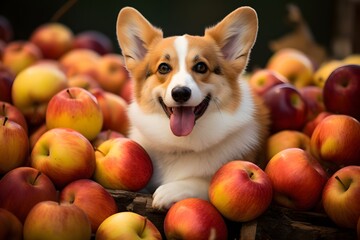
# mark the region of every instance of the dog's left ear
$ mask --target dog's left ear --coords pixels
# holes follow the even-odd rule
[[[206,37],[211,37],[216,43],[219,47],[223,56],[226,60],[232,62],[240,68],[244,68],[247,63],[248,57],[256,39],[258,28],[258,19],[255,10],[250,7],[241,7],[228,14],[223,20],[213,27],[206,29],[205,34]]]

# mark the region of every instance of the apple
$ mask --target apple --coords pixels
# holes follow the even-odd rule
[[[104,187],[109,189],[133,191],[138,191],[145,187],[150,180],[153,172],[153,168],[151,160],[148,154],[141,145],[131,139],[125,138],[114,138],[116,139],[111,139],[104,142],[95,150],[96,164],[95,172],[93,178]]]
[[[118,94],[125,83],[129,77],[129,73],[125,67],[123,57],[119,54],[109,53],[104,55],[100,58],[99,62],[96,67],[96,79],[102,88],[106,91]]]
[[[124,84],[122,88],[121,88],[119,93],[117,94],[121,97],[129,104],[132,102],[133,96],[133,90],[134,84],[132,78],[130,77]]]
[[[74,204],[64,203],[59,203],[55,201],[43,201],[34,206],[29,213],[24,223],[23,230],[24,240],[46,240],[50,239],[55,240],[62,240],[66,239],[77,240],[87,240],[91,239],[91,226],[90,221],[84,211]]]
[[[167,212],[164,221],[164,232],[167,239],[199,239],[197,240],[206,239],[227,239],[228,232],[227,231],[227,227],[223,218],[219,211],[209,202],[205,200],[197,198],[188,198],[175,203]]]
[[[334,113],[350,115],[360,121],[360,107],[359,109],[360,101],[360,65],[354,65],[346,65],[336,68],[330,75],[326,81],[323,90],[323,99],[327,111],[334,112]]]
[[[313,209],[320,201],[323,188],[328,178],[325,171],[317,160],[310,153],[298,148],[289,148],[279,152],[270,159],[265,169],[266,174],[268,175],[272,183],[273,189],[273,201],[281,206],[293,209],[305,211]]]
[[[321,64],[317,70],[315,72],[313,76],[313,81],[315,86],[317,86],[321,88],[323,88],[324,85],[330,74],[337,68],[345,64],[341,61],[339,60],[332,59]]]
[[[307,119],[307,106],[305,101],[297,89],[292,85],[287,83],[283,83],[275,86],[270,89],[263,95],[263,99],[265,104],[270,111],[270,115],[271,125],[270,127],[272,132],[276,132],[282,130],[301,130],[305,124]]]
[[[351,54],[342,59],[342,62],[345,64],[355,64],[360,65],[360,54],[356,53],[352,53],[354,54]]]
[[[78,87],[70,87],[59,92],[52,97],[49,102],[46,113],[46,125],[48,129],[59,128],[70,128],[79,132],[91,141],[100,133],[103,125],[103,116],[102,111],[95,96],[85,89]]]
[[[29,140],[30,146],[30,150],[32,150],[36,143],[43,134],[48,131],[48,130],[45,123],[35,129],[30,133]]]
[[[125,137],[124,135],[118,132],[111,130],[107,129],[109,130],[102,130],[92,142],[91,142],[95,149],[99,147],[98,146],[107,140],[116,138],[120,138]]]
[[[0,174],[4,174],[13,169],[17,167],[23,166],[26,162],[27,158],[29,154],[29,141],[28,136],[22,126],[6,117],[0,116]]]
[[[57,193],[54,185],[50,179],[43,173],[34,168],[28,167],[19,167],[10,171],[4,175],[0,181],[0,208],[4,208],[11,212],[23,223],[26,217],[33,206],[39,202],[49,200],[57,200]]]
[[[102,130],[113,130],[119,132],[125,136],[129,133],[130,123],[127,111],[128,105],[125,100],[118,95],[105,91],[99,88],[90,90],[90,91],[96,98],[98,102],[102,112],[103,118],[103,123]]]
[[[57,22],[49,22],[38,27],[32,32],[30,37],[30,41],[38,46],[41,50],[44,58],[51,59],[58,59],[67,52],[71,50],[73,42],[74,35],[71,29],[65,25],[61,23]]]
[[[101,55],[107,54],[113,52],[113,45],[111,40],[108,36],[101,32],[96,30],[88,30],[79,33],[75,35],[73,42],[73,48],[78,49],[76,48],[81,48],[90,49],[96,52]]]
[[[2,60],[3,64],[11,70],[14,74],[18,74],[23,70],[35,63],[42,58],[42,54],[40,49],[34,44],[29,41],[17,40],[7,44],[4,50]]]
[[[306,86],[299,89],[297,90],[299,91],[307,106],[307,122],[314,119],[320,112],[324,112],[325,111],[325,107],[323,99],[323,89],[317,86]]]
[[[78,74],[68,77],[68,78],[69,87],[80,87],[85,89],[89,91],[92,89],[96,88],[100,88],[100,87],[99,83],[95,80],[95,78],[88,74]]]
[[[137,213],[133,212],[129,212],[120,212],[112,215],[103,221],[99,227],[96,233],[95,238],[97,240],[105,240],[128,239],[133,239],[156,240],[161,240],[162,238],[160,231],[156,227],[149,219]]]
[[[66,75],[60,70],[58,68],[47,65],[35,65],[27,68],[17,75],[13,83],[12,90],[12,97],[13,105],[19,109],[24,115],[29,125],[40,125],[45,121],[45,117],[47,105],[50,100],[54,95],[68,86]]]
[[[32,150],[31,155],[31,166],[37,169],[48,176],[53,182],[58,189],[61,189],[68,184],[73,181],[84,178],[91,178],[95,169],[95,156],[93,148],[88,139],[75,130],[64,128],[55,128],[47,131],[39,138]]]
[[[70,183],[62,189],[61,193],[59,198],[61,203],[68,202],[66,203],[74,204],[83,210],[87,215],[91,223],[91,228],[93,233],[95,233],[101,223],[108,217],[118,212],[118,208],[114,199],[110,193],[103,187],[99,184],[92,180],[88,179],[81,179]]]
[[[9,19],[2,15],[0,15],[0,40],[3,40],[5,42],[10,42],[13,38],[13,33],[14,35],[13,28],[13,27],[9,20]]]
[[[24,116],[20,110],[13,105],[7,102],[4,102],[0,101],[0,116],[3,116],[8,118],[8,119],[13,121],[17,123],[21,126],[22,126],[26,133],[28,132],[28,128],[26,120]]]
[[[360,149],[357,143],[360,143],[360,122],[354,118],[347,115],[332,114],[323,119],[315,128],[311,137],[311,151],[314,156],[321,160],[323,164],[331,169],[335,169],[339,167],[350,165],[360,165]]]
[[[292,148],[299,148],[304,150],[310,152],[310,137],[304,133],[300,131],[294,130],[283,130],[269,136],[267,140],[266,149],[266,157],[267,161],[269,160],[275,155],[279,152],[285,149]]]
[[[12,98],[11,91],[13,82],[15,78],[15,75],[8,67],[4,66],[0,61],[0,101],[4,101],[10,103],[12,103]],[[1,59],[1,55],[0,53],[0,57]]]
[[[260,167],[251,162],[242,160],[235,160],[224,164],[213,176],[209,188],[209,197],[210,201],[220,212],[225,217],[233,221],[242,222],[250,221],[261,215],[269,206],[272,200],[272,187],[270,179]]]
[[[321,112],[312,120],[307,121],[302,131],[307,135],[310,137],[311,137],[313,132],[316,127],[324,118],[333,114],[334,113],[326,112],[328,111],[324,111],[322,112]]]
[[[261,96],[267,91],[275,85],[288,82],[288,80],[282,75],[272,70],[266,69],[262,69],[255,71],[250,77],[249,82],[250,86],[254,92],[260,96]]]
[[[302,52],[296,49],[292,48],[285,48],[277,51],[270,57],[266,65],[266,68],[272,70],[281,74],[291,83],[296,87],[299,88],[304,86],[311,85],[313,80],[314,68],[313,64],[309,57]]]
[[[360,215],[360,205],[357,203],[360,198],[360,166],[351,165],[342,168],[335,172],[329,179],[324,188],[322,196],[322,201],[324,210],[329,217],[333,221],[340,227],[351,228],[356,229],[358,220]]]
[[[96,77],[95,72],[96,67],[101,57],[98,53],[90,49],[72,49],[61,57],[58,61],[65,70],[67,77],[79,74],[88,74],[94,77]]]
[[[15,215],[6,209],[0,208],[0,239],[7,240],[22,240],[23,238],[23,225]]]

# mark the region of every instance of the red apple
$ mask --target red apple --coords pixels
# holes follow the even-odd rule
[[[333,114],[334,113],[326,112],[328,111],[324,111],[320,113],[314,118],[314,119],[307,122],[306,123],[302,131],[307,135],[310,137],[311,137],[313,132],[316,127],[324,118]]]
[[[4,102],[0,101],[0,116],[3,116],[8,118],[8,119],[13,121],[17,123],[21,126],[22,126],[26,133],[28,133],[28,128],[26,120],[24,116],[18,108],[17,108],[13,105],[7,102]]]
[[[121,133],[126,136],[128,133],[130,125],[129,119],[127,111],[128,105],[124,99],[117,95],[109,92],[104,91],[99,88],[89,91],[96,97],[102,112],[103,118],[103,123],[102,130],[113,130]]]
[[[68,77],[68,78],[69,87],[80,87],[85,89],[89,91],[92,89],[96,88],[100,88],[100,87],[99,83],[95,80],[95,78],[88,74],[78,74]]]
[[[154,224],[147,218],[137,213],[133,212],[120,212],[110,216],[102,222],[97,231],[95,236],[96,240],[124,239],[133,239],[156,240],[161,240],[162,238],[161,234]]]
[[[0,174],[4,174],[13,169],[21,166],[25,165],[27,159],[29,154],[29,141],[28,136],[24,129],[17,123],[11,120],[6,117],[0,116]]]
[[[311,137],[311,150],[312,154],[322,161],[325,165],[331,167],[334,163],[336,168],[348,165],[360,165],[360,149],[357,143],[360,143],[360,122],[354,118],[347,115],[343,115],[333,114],[323,119],[316,127]]]
[[[83,48],[90,49],[96,52],[101,55],[107,54],[113,52],[113,45],[111,40],[108,36],[103,33],[96,30],[87,30],[89,31],[84,31],[77,34],[75,36],[73,43],[73,48],[77,49],[78,48]]]
[[[89,178],[93,175],[95,168],[95,156],[93,148],[88,139],[75,130],[63,128],[54,128],[44,133],[38,140],[32,150],[31,155],[31,166],[46,174],[52,180],[56,186],[60,189],[73,181],[84,178]]]
[[[72,30],[64,24],[57,22],[49,22],[38,27],[33,31],[30,37],[30,41],[38,46],[41,50],[44,58],[53,59],[58,59],[67,52],[71,50],[74,37]]]
[[[164,222],[164,231],[167,239],[199,239],[197,240],[206,239],[227,239],[227,227],[222,216],[216,208],[212,204],[205,200],[196,198],[188,198],[180,201],[174,204],[167,212]]]
[[[307,119],[307,106],[304,99],[296,88],[292,84],[283,83],[275,86],[268,90],[263,96],[264,102],[270,111],[271,127],[272,132],[276,132],[282,130],[301,130],[305,123]]]
[[[64,67],[67,77],[79,74],[89,74],[94,77],[96,77],[95,73],[95,69],[101,57],[98,53],[92,50],[88,49],[73,49],[65,54],[59,59],[59,63]]]
[[[350,115],[360,121],[360,80],[360,65],[354,65],[347,65],[341,66],[335,69],[330,75],[326,81],[323,89],[323,93],[324,103],[327,111],[334,112],[334,113]]]
[[[320,164],[310,153],[298,148],[288,148],[278,153],[270,159],[265,169],[265,171],[271,180],[274,192],[273,199],[279,205],[293,209],[300,210],[311,210],[319,203],[323,188],[327,180],[327,175],[326,173]]]
[[[36,143],[43,134],[48,131],[46,124],[42,124],[42,125],[33,130],[30,134],[29,139],[30,146],[30,150],[32,150]]]
[[[94,139],[101,131],[103,124],[103,115],[101,109],[95,96],[85,89],[77,87],[70,87],[59,92],[52,97],[49,102],[46,113],[46,125],[48,129],[59,128],[70,128],[76,130],[90,140]]]
[[[318,114],[324,111],[325,111],[325,106],[323,100],[323,89],[317,86],[306,86],[301,88],[300,87],[299,91],[307,106],[307,121],[313,120]]]
[[[11,91],[13,82],[15,78],[15,75],[8,67],[4,66],[0,61],[0,101],[4,101],[10,103],[12,103],[12,98]],[[0,53],[0,57],[1,59],[1,55]]]
[[[253,91],[260,96],[261,96],[267,91],[275,85],[288,82],[288,80],[282,75],[274,71],[267,69],[261,69],[256,71],[250,76],[249,83]]]
[[[93,233],[95,233],[101,223],[108,217],[118,212],[118,208],[114,199],[108,191],[99,184],[92,180],[88,179],[81,179],[70,183],[64,187],[60,194],[60,202],[62,203],[66,202],[72,204],[74,204],[83,210],[87,215],[91,223],[91,228]]]
[[[2,60],[3,64],[11,70],[15,74],[21,73],[21,71],[35,63],[42,58],[42,54],[40,49],[34,44],[29,41],[24,41],[19,40],[8,43],[5,48],[3,54]]]
[[[223,165],[214,175],[209,186],[209,197],[210,201],[220,212],[224,216],[230,220],[244,222],[252,220],[261,215],[269,206],[272,200],[272,187],[270,179],[260,167],[251,162],[236,160]]]
[[[39,202],[49,200],[57,200],[57,193],[55,188],[53,184],[49,178],[43,173],[34,168],[26,167],[20,167],[12,170],[7,173],[3,177],[0,181],[0,208],[6,209],[14,214],[23,223],[25,219],[32,207]]]
[[[121,97],[129,104],[132,102],[133,96],[133,81],[131,77],[124,83],[124,84],[122,88],[121,88],[119,93],[117,94]]]
[[[13,27],[8,18],[2,15],[0,15],[0,40],[2,40],[5,42],[10,42],[13,38],[13,33],[14,35],[13,28]]]
[[[102,130],[92,142],[91,142],[94,147],[97,148],[104,142],[107,140],[116,138],[120,138],[125,137],[124,135],[118,132],[111,130]]]
[[[59,203],[55,201],[43,201],[34,206],[29,213],[24,223],[23,230],[24,240],[46,240],[51,239],[55,240],[59,239],[83,240],[87,240],[91,239],[91,226],[90,221],[84,211],[74,204],[64,203]]]
[[[99,183],[106,188],[113,189],[133,191],[138,191],[145,187],[150,180],[153,170],[151,159],[143,147],[131,139],[123,138],[114,138],[116,139],[111,139],[104,142],[95,150],[96,162],[96,169],[93,178]]]
[[[324,209],[326,213],[339,227],[343,227],[356,229],[358,220],[360,215],[360,206],[358,202],[360,198],[360,166],[347,166],[340,169],[331,176],[325,186],[323,192],[322,197],[322,201]]]
[[[0,208],[0,239],[7,240],[22,240],[23,238],[23,225],[15,215],[6,209]]]

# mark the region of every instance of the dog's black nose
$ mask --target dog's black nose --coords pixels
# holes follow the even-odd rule
[[[182,87],[178,86],[173,88],[171,93],[174,100],[175,101],[179,103],[183,103],[190,99],[191,95],[191,89],[187,87]]]

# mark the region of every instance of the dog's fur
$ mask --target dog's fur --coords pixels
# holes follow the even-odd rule
[[[240,78],[247,64],[250,52],[256,39],[258,24],[256,12],[251,7],[241,7],[232,12],[219,23],[213,27],[206,29],[204,36],[195,36],[185,35],[164,38],[161,30],[153,26],[135,9],[126,6],[119,13],[117,23],[117,37],[128,69],[134,81],[134,101],[130,104],[129,113],[132,124],[130,137],[142,145],[149,154],[153,162],[154,170],[153,176],[147,188],[150,191],[155,191],[153,195],[153,207],[166,209],[179,200],[191,197],[208,198],[208,188],[212,175],[226,162],[237,159],[255,161],[268,133],[267,129],[268,119],[266,110],[252,92],[246,80]]]

